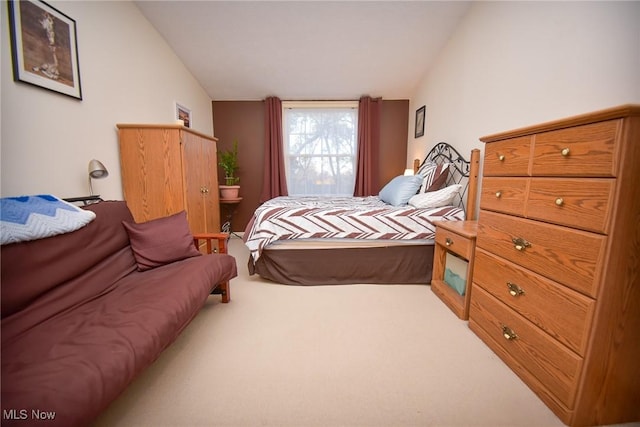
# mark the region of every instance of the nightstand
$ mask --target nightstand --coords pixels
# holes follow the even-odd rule
[[[473,265],[477,232],[477,221],[435,221],[436,231],[433,271],[431,285],[432,291],[461,319],[468,321],[470,301]],[[453,288],[457,285],[464,294],[463,296]],[[449,263],[452,268],[447,269]]]

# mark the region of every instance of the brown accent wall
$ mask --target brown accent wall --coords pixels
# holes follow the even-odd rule
[[[219,140],[218,145],[221,150],[231,149],[234,140],[238,140],[239,166],[237,174],[240,179],[240,195],[243,199],[238,205],[230,207],[221,203],[221,224],[225,222],[230,209],[236,208],[232,218],[232,231],[243,231],[255,210],[259,205],[259,200],[262,189],[263,159],[264,147],[264,101],[213,101],[212,107],[214,134]],[[224,172],[219,166],[218,171],[219,182],[224,182]]]
[[[239,158],[240,196],[244,199],[235,208],[232,219],[232,231],[244,231],[254,211],[259,205],[260,194],[262,190],[264,142],[264,101],[212,101],[214,133],[219,140],[218,147],[223,150],[231,148],[234,140],[238,140],[239,148]],[[381,132],[379,178],[380,188],[394,177],[403,173],[406,166],[409,108],[409,100],[383,100],[381,119]],[[221,204],[221,223],[225,222],[228,208]],[[223,182],[223,173],[219,167],[219,182]]]
[[[383,100],[381,116],[380,136],[380,162],[379,181],[380,189],[393,178],[404,173],[406,167],[409,114],[409,100]]]

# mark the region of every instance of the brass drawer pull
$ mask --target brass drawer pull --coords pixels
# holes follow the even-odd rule
[[[450,246],[454,243],[451,239],[447,237],[445,240],[445,244],[446,246]]]
[[[563,198],[558,198],[555,200],[555,204],[558,206],[562,206],[564,203],[564,202]]]
[[[561,155],[565,157],[566,157],[570,154],[570,150],[569,148],[565,148],[561,150]]]
[[[503,336],[504,338],[510,341],[514,340],[518,338],[518,336],[512,329],[505,325],[500,325],[502,326],[502,330]]]
[[[500,162],[501,160],[501,162],[505,160],[505,156],[503,155],[499,155],[498,158]]]
[[[524,251],[527,248],[531,247],[531,243],[520,237],[516,237],[518,238],[512,238],[512,241],[516,250],[520,251]]]
[[[501,191],[497,191],[495,194],[496,198],[500,198],[502,194],[502,192]]]
[[[518,285],[514,283],[508,282],[507,281],[507,286],[509,290],[509,294],[515,297],[517,297],[525,294],[525,291]]]

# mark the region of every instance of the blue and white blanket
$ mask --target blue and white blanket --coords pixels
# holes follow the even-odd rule
[[[36,195],[28,196],[0,198],[0,244],[4,245],[18,242],[34,240],[74,231],[85,226],[95,218],[95,213],[81,208],[51,195]]]

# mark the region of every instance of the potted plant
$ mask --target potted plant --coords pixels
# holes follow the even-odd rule
[[[235,173],[238,168],[238,142],[234,141],[232,150],[218,151],[218,164],[221,166],[225,173],[225,185],[219,185],[222,200],[223,199],[237,199],[238,197],[240,186],[238,185],[239,177],[235,176]]]

